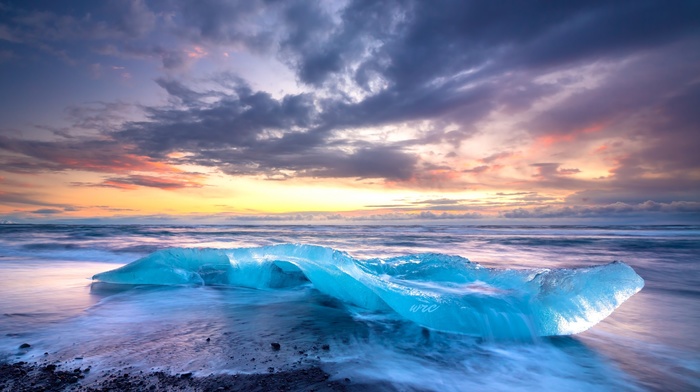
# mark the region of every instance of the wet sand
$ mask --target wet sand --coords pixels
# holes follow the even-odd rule
[[[131,374],[128,370],[106,371],[96,371],[89,367],[81,368],[59,363],[46,364],[22,362],[0,364],[0,387],[2,391],[12,392],[29,391],[242,391],[348,391],[375,390],[372,386],[352,383],[349,379],[334,381],[329,380],[330,375],[317,367],[288,371],[276,372],[270,368],[269,373],[253,374],[213,374],[201,377],[195,376],[191,373],[169,374],[162,372],[150,372],[136,371]]]

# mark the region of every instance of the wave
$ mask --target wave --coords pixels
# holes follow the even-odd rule
[[[486,268],[463,257],[434,253],[409,255],[385,259],[356,259],[344,252],[330,248],[311,245],[284,244],[252,248],[210,249],[175,248],[158,251],[117,269],[93,275],[93,280],[118,284],[185,285],[228,285],[262,289],[274,289],[311,283],[319,291],[349,304],[373,311],[392,311],[426,328],[489,338],[525,338],[535,336],[569,335],[584,331],[611,314],[613,310],[643,287],[645,281],[624,263],[616,261],[606,265],[571,269],[529,269],[523,270]]]

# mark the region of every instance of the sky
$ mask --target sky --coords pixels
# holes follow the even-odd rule
[[[22,222],[205,223],[329,223],[574,224],[578,223],[647,224],[700,223],[700,1],[425,1],[125,0],[103,1],[0,1],[0,221]]]

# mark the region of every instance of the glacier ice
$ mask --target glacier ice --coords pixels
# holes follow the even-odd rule
[[[350,304],[374,311],[394,311],[403,317],[425,327],[437,330],[493,338],[568,335],[584,331],[611,314],[613,310],[643,287],[644,281],[625,263],[615,262],[605,265],[572,269],[533,269],[525,270],[485,268],[462,257],[431,253],[404,256],[387,259],[356,259],[341,251],[321,246],[289,244],[253,248],[207,249],[173,248],[156,252],[122,267],[92,276],[97,281],[121,284],[187,285],[229,285],[263,289],[269,289],[299,285],[310,281],[317,290]]]

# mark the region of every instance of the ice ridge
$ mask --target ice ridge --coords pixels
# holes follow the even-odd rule
[[[96,281],[121,284],[184,285],[228,285],[262,289],[271,289],[311,283],[315,289],[352,305],[374,311],[392,311],[424,327],[437,330],[491,338],[516,338],[534,336],[568,335],[585,331],[609,315],[620,305],[643,287],[645,281],[625,263],[616,261],[606,265],[568,269],[536,269],[522,270],[485,268],[462,257],[434,253],[402,256],[388,259],[356,259],[343,252],[331,248],[311,245],[283,244],[253,248],[209,249],[174,248],[155,252],[120,268],[94,275]]]

